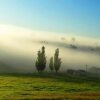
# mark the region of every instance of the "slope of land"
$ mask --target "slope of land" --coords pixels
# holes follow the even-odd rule
[[[45,73],[36,73],[32,74],[0,74],[0,99],[9,100],[32,100],[36,99],[49,100],[100,100],[100,77],[98,77],[93,75],[77,76],[79,75],[74,76],[65,74]]]

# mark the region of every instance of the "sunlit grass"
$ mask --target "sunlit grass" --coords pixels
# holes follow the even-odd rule
[[[0,77],[0,99],[7,99],[11,100],[12,99],[16,100],[21,99],[29,99],[27,100],[36,99],[58,99],[56,100],[62,99],[66,99],[71,98],[73,100],[99,100],[100,98],[100,83],[98,79],[96,82],[95,78],[84,78],[87,76],[83,77],[71,76],[66,75],[54,74],[50,73],[50,74],[45,73],[45,74],[11,74],[1,74]],[[92,98],[94,99],[91,99]]]

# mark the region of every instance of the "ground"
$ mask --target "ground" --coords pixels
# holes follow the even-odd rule
[[[84,75],[86,76],[73,75],[49,73],[34,73],[32,74],[0,74],[0,100],[36,100],[40,99],[45,100],[100,100],[100,77],[94,76]]]

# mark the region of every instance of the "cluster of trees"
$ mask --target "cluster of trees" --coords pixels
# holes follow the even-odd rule
[[[38,71],[39,72],[41,72],[45,70],[47,61],[46,58],[45,51],[45,47],[43,46],[41,50],[38,51],[37,55],[36,64],[35,62],[36,68]],[[54,57],[51,57],[49,63],[49,67],[51,71],[55,71],[58,72],[61,66],[61,58],[59,58],[59,50],[58,47],[55,51]]]

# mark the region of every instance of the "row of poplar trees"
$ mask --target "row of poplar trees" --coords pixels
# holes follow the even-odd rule
[[[43,46],[41,50],[38,51],[37,55],[36,64],[35,62],[36,68],[38,71],[39,72],[41,72],[45,70],[47,61],[46,58],[45,51],[45,47]],[[59,51],[58,47],[55,51],[54,57],[51,57],[49,63],[49,67],[51,71],[55,71],[58,72],[60,68],[61,64],[61,58],[59,58]]]

